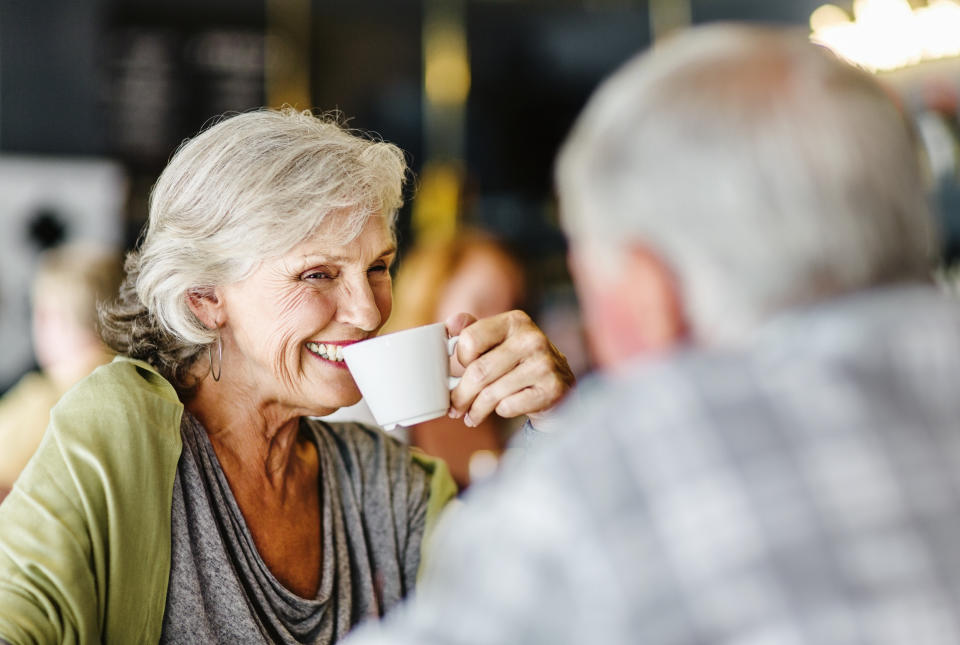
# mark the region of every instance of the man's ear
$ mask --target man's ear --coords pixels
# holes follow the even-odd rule
[[[665,351],[673,348],[685,339],[687,331],[680,286],[673,271],[661,257],[644,245],[635,244],[629,246],[626,253],[626,264],[624,292],[631,303],[634,322],[643,330],[645,345],[654,351]]]
[[[223,301],[215,288],[211,287],[198,287],[190,289],[187,293],[187,303],[191,310],[204,326],[211,330],[220,327],[224,318]]]
[[[655,252],[640,244],[632,244],[615,250],[591,245],[571,249],[570,264],[585,317],[587,334],[594,357],[599,365],[606,368],[613,367],[639,356],[669,351],[685,340],[686,332],[680,289],[669,267]]]

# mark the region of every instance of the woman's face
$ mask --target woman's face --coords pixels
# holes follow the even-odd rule
[[[360,394],[345,364],[337,354],[337,348],[375,335],[389,317],[392,305],[390,268],[397,248],[384,218],[375,216],[369,218],[358,238],[345,245],[330,245],[322,232],[304,241],[284,256],[263,262],[248,278],[217,290],[225,317],[220,328],[223,345],[222,374],[238,379],[249,395],[309,414],[321,415],[358,401]]]

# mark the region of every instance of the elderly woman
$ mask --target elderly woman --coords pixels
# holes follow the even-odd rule
[[[361,398],[341,359],[325,349],[375,336],[392,310],[390,268],[397,251],[393,227],[405,169],[402,153],[392,145],[363,138],[305,112],[264,110],[228,118],[181,146],[153,188],[148,225],[139,250],[130,254],[119,301],[103,313],[104,337],[121,356],[72,389],[54,410],[44,442],[0,509],[0,642],[229,642],[330,643],[364,618],[380,616],[414,587],[424,533],[454,489],[443,465],[414,457],[405,447],[373,428],[314,420]],[[456,357],[465,367],[464,377],[451,396],[451,414],[477,424],[493,411],[509,417],[552,408],[573,383],[564,359],[526,316],[510,313],[479,320],[461,314],[448,320],[449,333],[461,335]]]

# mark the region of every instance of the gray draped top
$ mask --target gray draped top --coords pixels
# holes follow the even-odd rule
[[[384,613],[412,589],[418,568],[429,493],[429,474],[410,459],[407,447],[376,429],[356,424],[330,424],[304,418],[300,428],[317,446],[320,462],[319,482],[323,533],[321,583],[315,598],[302,598],[287,589],[273,576],[261,558],[203,426],[185,410],[181,427],[183,446],[173,490],[171,567],[161,643],[332,643],[358,622]]]

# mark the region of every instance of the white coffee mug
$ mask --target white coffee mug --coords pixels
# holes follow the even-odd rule
[[[436,323],[384,335],[342,347],[344,359],[368,406],[378,424],[386,430],[392,430],[399,426],[409,426],[445,415],[450,406],[450,391],[460,380],[449,375],[449,358],[453,353],[458,337],[448,338],[444,323]]]

